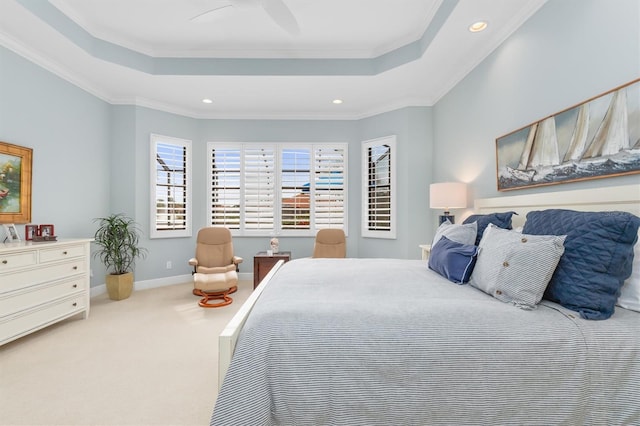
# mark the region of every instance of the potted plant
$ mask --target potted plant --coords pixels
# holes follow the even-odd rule
[[[139,246],[140,232],[135,221],[121,213],[99,218],[93,220],[99,222],[99,226],[94,236],[95,243],[100,248],[94,253],[94,257],[98,257],[107,269],[106,285],[109,296],[112,300],[121,300],[129,297],[133,287],[133,270],[136,258],[145,258],[147,250]]]

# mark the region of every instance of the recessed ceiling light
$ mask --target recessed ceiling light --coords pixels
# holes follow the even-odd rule
[[[469,26],[469,28],[468,28],[470,32],[478,32],[482,31],[486,29],[488,24],[487,23],[486,21],[477,21]]]
[[[214,103],[213,102],[213,100],[208,98],[204,98],[206,99],[202,99],[202,102],[208,104]]]
[[[331,102],[333,102],[333,104],[342,104],[343,102],[343,100],[341,99],[335,99]]]

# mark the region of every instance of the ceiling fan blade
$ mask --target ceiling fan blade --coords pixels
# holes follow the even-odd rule
[[[297,35],[300,33],[300,29],[297,20],[290,10],[286,5],[283,0],[262,0],[263,8],[273,21],[289,33],[293,35]]]
[[[232,12],[234,8],[230,3],[226,5],[220,6],[213,9],[208,10],[195,16],[189,19],[190,21],[203,23],[204,22],[210,22],[219,19],[221,19],[228,15]]]

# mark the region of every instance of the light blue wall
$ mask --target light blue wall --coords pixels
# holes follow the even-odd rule
[[[428,207],[428,188],[431,181],[433,138],[431,107],[412,107],[374,116],[360,121],[360,135],[359,140],[363,141],[393,134],[397,135],[397,173],[396,178],[397,212],[397,239],[393,240],[362,238],[358,241],[358,257],[390,257],[416,259],[420,258],[419,244],[429,242],[431,213]],[[351,203],[360,206],[361,200],[350,198]],[[358,155],[358,169],[360,169],[360,155]],[[355,223],[360,227],[360,219]],[[361,197],[361,191],[356,194]]]
[[[133,202],[133,208],[130,213],[140,225],[143,232],[142,246],[148,249],[148,255],[146,259],[138,262],[136,268],[136,280],[145,280],[190,273],[187,261],[193,255],[195,244],[195,238],[148,239],[150,224],[150,135],[152,133],[192,140],[195,145],[199,138],[198,120],[141,107],[135,107],[134,111],[135,115],[135,137],[132,143],[135,162],[135,167],[131,182],[130,191],[135,191],[135,196]],[[205,174],[196,169],[193,176],[195,185],[201,185],[201,181],[205,181]],[[197,164],[203,157],[204,152],[198,155],[194,150],[194,160]],[[173,266],[171,270],[166,269],[166,261],[171,261]],[[194,191],[194,200],[200,201],[198,194]],[[128,195],[126,190],[123,195]]]
[[[34,148],[33,199],[33,223],[53,223],[60,237],[91,237],[95,229],[94,218],[121,212],[134,217],[144,232],[142,244],[150,254],[136,264],[136,280],[141,281],[186,274],[190,272],[187,262],[195,247],[195,231],[206,223],[206,145],[207,141],[254,142],[346,142],[349,146],[348,222],[348,256],[395,257],[419,258],[418,244],[425,240],[427,232],[424,226],[426,195],[422,190],[416,194],[411,189],[414,181],[426,182],[430,177],[429,157],[432,147],[430,109],[422,107],[406,108],[363,120],[200,120],[135,106],[110,105],[4,48],[0,48],[0,140]],[[194,237],[149,240],[150,133],[193,140],[194,180],[193,215]],[[399,163],[398,184],[398,238],[394,240],[361,240],[360,235],[360,164],[361,140],[397,134]],[[246,238],[234,239],[237,254],[245,258],[240,272],[252,272],[252,254],[267,248],[267,238]],[[281,249],[292,251],[294,258],[311,256],[314,238],[281,237]],[[94,260],[92,286],[103,283],[104,267]],[[166,269],[167,260],[174,264],[171,270]]]
[[[435,149],[433,167],[435,181],[456,180],[470,182],[469,202],[475,198],[516,195],[516,192],[501,193],[496,190],[495,139],[501,136],[640,77],[640,0],[549,0],[539,11],[437,104],[434,109]],[[627,176],[519,190],[517,194],[589,188],[640,182],[640,175]]]
[[[431,148],[431,126],[429,109],[422,107],[407,108],[364,120],[197,120],[139,107],[116,107],[114,131],[121,139],[113,141],[120,153],[130,152],[134,166],[118,174],[118,166],[112,166],[114,189],[111,193],[111,205],[133,216],[148,236],[149,224],[149,134],[154,133],[193,140],[193,222],[194,236],[189,238],[153,239],[143,238],[143,246],[149,249],[149,256],[137,264],[136,277],[139,281],[190,273],[187,261],[193,254],[197,229],[206,225],[207,177],[206,142],[343,142],[349,144],[348,213],[349,225],[347,243],[348,255],[354,257],[398,257],[419,258],[420,254],[417,245],[425,239],[427,232],[424,217],[426,196],[424,192],[416,197],[410,190],[413,180],[425,181],[429,176],[429,167],[423,167],[428,161]],[[399,160],[398,193],[399,230],[397,240],[368,240],[363,243],[360,237],[361,194],[360,159],[361,140],[397,134]],[[235,237],[234,242],[235,253],[245,259],[240,268],[240,272],[252,272],[253,266],[252,260],[255,253],[268,248],[268,239],[255,237]],[[313,237],[280,237],[281,250],[291,251],[294,258],[307,257],[312,254]],[[173,270],[166,270],[166,261],[172,261]],[[135,136],[131,137],[131,127],[135,127]],[[409,228],[406,224],[420,223]],[[404,165],[416,165],[410,168]]]
[[[0,141],[33,148],[32,199],[32,224],[54,224],[56,234],[63,237],[92,237],[94,230],[93,219],[109,212],[111,119],[112,107],[108,104],[0,46]],[[103,282],[104,269],[96,263],[92,283]],[[17,225],[20,232],[24,236],[24,225]]]
[[[495,179],[495,138],[559,111],[640,76],[640,2],[636,0],[549,0],[546,5],[432,108],[420,107],[405,108],[360,120],[331,121],[273,120],[198,120],[140,107],[110,105],[5,49],[0,47],[0,140],[34,148],[33,223],[54,223],[57,234],[67,237],[91,237],[95,228],[91,219],[118,211],[133,215],[148,236],[149,222],[149,133],[156,133],[193,140],[194,155],[194,231],[205,224],[206,184],[206,141],[348,142],[349,146],[349,227],[348,250],[349,256],[419,258],[418,244],[430,242],[437,213],[428,208],[428,184],[434,181],[461,180],[471,183],[469,201],[476,197],[498,196]],[[398,239],[377,240],[360,237],[360,157],[361,141],[394,134],[398,136]],[[196,237],[156,240],[144,238],[143,245],[151,251],[148,258],[139,262],[135,277],[138,281],[188,274],[187,260],[193,252]],[[605,186],[640,181],[636,175],[517,191],[523,193]],[[246,258],[240,272],[252,272],[252,254],[266,248],[266,238],[239,238],[234,241],[238,254]],[[297,258],[311,255],[313,238],[281,238],[282,250],[291,250]],[[104,269],[95,261],[92,285],[103,284]],[[166,260],[174,263],[171,271],[165,268]]]

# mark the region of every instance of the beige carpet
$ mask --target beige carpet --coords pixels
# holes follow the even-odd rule
[[[187,283],[134,292],[130,298],[122,301],[111,301],[105,294],[92,299],[89,320],[75,317],[0,347],[0,425],[207,425],[217,396],[217,336],[252,291],[252,282],[242,280],[230,306],[209,310],[197,306],[198,297],[191,294],[192,283]]]

